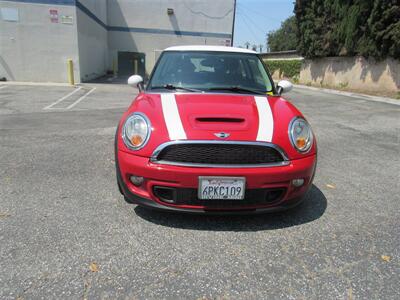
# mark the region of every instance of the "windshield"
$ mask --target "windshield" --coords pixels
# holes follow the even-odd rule
[[[183,89],[186,91],[212,91],[225,92],[266,93],[273,92],[273,87],[269,76],[263,64],[258,56],[254,54],[222,52],[180,52],[182,51],[170,52],[168,51],[163,53],[155,69],[146,90],[163,89],[169,90],[176,89]]]

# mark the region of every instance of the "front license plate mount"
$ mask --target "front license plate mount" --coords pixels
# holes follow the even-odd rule
[[[217,177],[203,176],[199,176],[198,193],[198,198],[202,200],[243,200],[245,195],[246,177]]]

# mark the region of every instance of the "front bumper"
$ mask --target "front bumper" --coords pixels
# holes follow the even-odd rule
[[[316,165],[316,155],[309,156],[302,159],[294,160],[286,166],[259,168],[205,168],[164,165],[153,163],[146,157],[141,157],[117,150],[116,157],[117,177],[119,186],[128,202],[152,208],[173,211],[196,213],[256,213],[269,212],[287,209],[299,204],[310,187],[314,176]],[[241,205],[235,205],[231,200],[218,206],[202,204],[200,200],[193,202],[175,204],[163,201],[154,193],[154,187],[165,187],[175,189],[198,189],[198,176],[219,176],[246,177],[246,191],[263,189],[267,190],[280,189],[284,191],[281,196],[272,203],[252,203],[248,205],[238,202]],[[131,175],[145,177],[143,184],[139,187],[132,184],[129,179]],[[304,183],[301,187],[297,188],[292,185],[292,179],[304,178]]]

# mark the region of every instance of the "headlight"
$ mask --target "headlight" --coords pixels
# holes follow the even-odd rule
[[[294,148],[299,151],[303,153],[309,151],[312,145],[313,141],[313,134],[310,126],[307,121],[299,117],[295,117],[291,122],[289,126],[289,138]]]
[[[127,147],[133,150],[138,150],[144,147],[149,139],[151,131],[151,125],[148,119],[144,114],[138,113],[134,113],[126,119],[122,129],[122,137],[124,142]]]

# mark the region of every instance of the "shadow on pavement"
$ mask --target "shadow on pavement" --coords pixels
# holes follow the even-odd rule
[[[126,85],[129,76],[123,76],[115,77],[111,75],[106,75],[92,80],[86,81],[83,83],[106,84],[119,84]]]
[[[277,213],[264,214],[258,215],[241,215],[231,216],[227,215],[223,216],[209,215],[194,215],[165,212],[148,209],[138,206],[134,209],[138,216],[148,221],[159,225],[177,228],[197,230],[226,231],[251,231],[270,230],[290,227],[299,225],[314,221],[321,217],[325,212],[327,205],[327,199],[317,186],[313,185],[302,204],[290,210]]]

